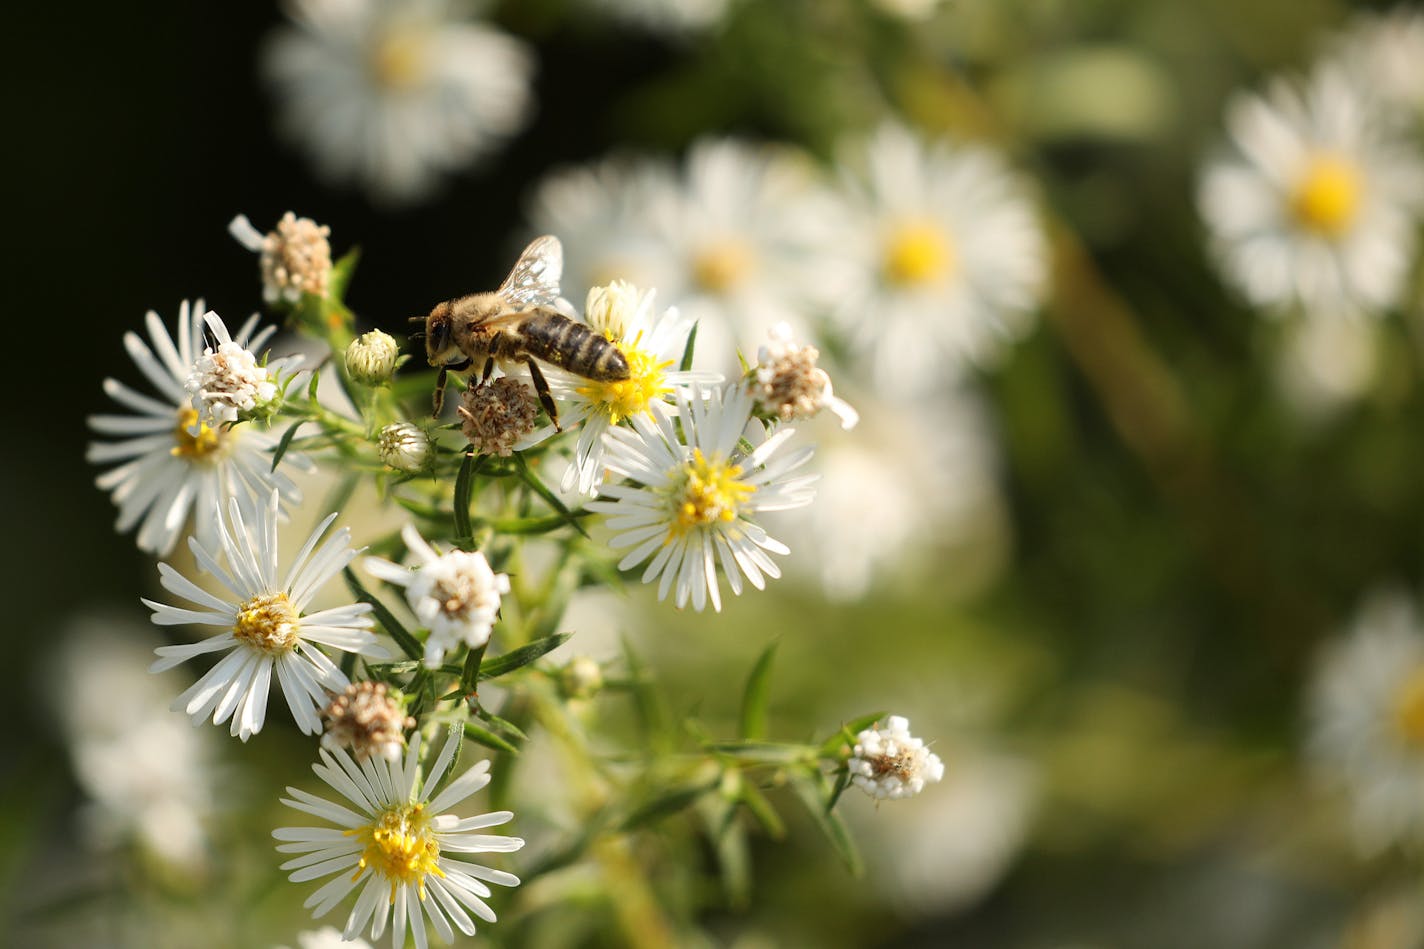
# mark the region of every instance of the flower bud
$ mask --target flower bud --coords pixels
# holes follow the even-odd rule
[[[424,431],[412,423],[402,422],[385,426],[377,435],[378,454],[385,465],[400,471],[411,473],[422,470],[429,462],[431,446],[430,439]]]
[[[625,337],[628,325],[645,301],[651,299],[651,293],[644,293],[627,281],[615,280],[610,285],[594,287],[589,290],[585,306],[585,320],[590,327],[612,339],[620,340]]]
[[[380,330],[372,330],[352,341],[346,349],[345,362],[348,373],[353,380],[368,387],[388,384],[394,373],[400,347],[394,338]]]
[[[561,669],[558,682],[562,693],[568,699],[589,699],[603,687],[603,672],[597,661],[587,656],[580,655],[573,658]]]

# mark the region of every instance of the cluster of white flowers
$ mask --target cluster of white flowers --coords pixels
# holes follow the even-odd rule
[[[910,733],[908,720],[901,716],[889,716],[884,727],[865,729],[859,733],[848,767],[852,782],[875,799],[897,799],[919,794],[925,784],[941,781],[945,769],[938,756],[928,750],[923,741]]]

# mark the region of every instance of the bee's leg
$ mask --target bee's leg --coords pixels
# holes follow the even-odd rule
[[[558,418],[557,408],[549,389],[548,384],[540,369],[532,358],[527,358],[526,363],[530,371],[535,390],[540,402],[557,431],[562,431]]]
[[[495,367],[495,359],[491,356],[485,362],[481,375],[480,384],[486,384],[489,380]]]
[[[449,371],[462,371],[469,368],[472,360],[466,359],[458,363],[442,365],[438,373],[433,403],[433,417],[439,417],[443,409],[444,398]]]

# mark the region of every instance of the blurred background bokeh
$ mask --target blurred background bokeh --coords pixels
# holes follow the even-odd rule
[[[18,742],[0,765],[1,942],[18,946],[277,946],[314,927],[268,846],[281,786],[306,780],[312,746],[282,717],[246,747],[174,715],[148,721],[177,692],[141,672],[157,638],[137,597],[156,591],[154,560],[112,529],[116,513],[83,456],[105,375],[137,380],[121,340],[152,308],[171,323],[181,300],[200,297],[231,320],[260,308],[255,261],[226,231],[238,212],[265,229],[289,209],[328,225],[338,253],[359,244],[363,260],[347,297],[361,327],[400,333],[435,301],[496,285],[527,238],[551,229],[565,240],[575,301],[604,266],[646,270],[665,304],[703,306],[706,335],[754,353],[774,316],[798,318],[863,420],[845,433],[827,416],[812,421],[824,481],[819,505],[780,522],[792,547],[784,579],[713,614],[678,613],[639,586],[577,600],[566,622],[578,651],[612,659],[627,632],[664,679],[671,715],[734,723],[745,671],[774,640],[773,732],[804,739],[872,708],[907,716],[945,762],[946,779],[910,801],[842,800],[867,868],[854,878],[809,821],[793,818],[784,841],[753,836],[747,893],[718,888],[715,855],[696,848],[668,853],[667,887],[702,930],[689,944],[731,946],[1200,947],[1424,946],[1424,628],[1417,617],[1424,535],[1424,273],[1413,244],[1424,144],[1407,104],[1371,125],[1337,102],[1326,144],[1344,161],[1359,137],[1381,135],[1402,175],[1395,202],[1408,230],[1371,252],[1400,258],[1323,302],[1304,275],[1274,299],[1244,268],[1329,268],[1329,259],[1261,253],[1244,264],[1204,185],[1212,162],[1271,163],[1250,145],[1254,121],[1279,150],[1328,70],[1383,96],[1385,66],[1424,101],[1424,9],[1315,0],[641,0],[509,0],[461,15],[521,44],[480,53],[518,112],[496,110],[450,168],[427,174],[302,139],[332,130],[288,113],[302,76],[273,82],[274,36],[294,27],[273,4],[101,4],[31,8],[9,46],[5,312],[25,353],[12,362],[6,537],[7,714]],[[895,384],[901,351],[945,315],[911,305],[893,328],[872,293],[847,317],[825,298],[854,263],[833,259],[755,299],[705,305],[726,273],[685,278],[629,237],[710,148],[741,148],[833,192],[852,177],[868,136],[904,127],[920,140],[983,149],[1001,186],[1031,211],[1033,237],[988,248],[1032,258],[1025,295],[994,316],[1006,329]],[[598,878],[501,894],[501,921],[477,937],[489,945],[621,945]],[[821,245],[852,255],[872,226],[864,215],[804,211]],[[1296,219],[1317,224],[1376,185],[1352,179]],[[531,747],[514,781],[558,785],[556,766]],[[753,228],[759,210],[719,195],[719,214]],[[139,767],[121,745],[174,750]],[[1227,210],[1254,200],[1240,177]],[[558,802],[529,803],[556,828]],[[894,329],[887,357],[866,349]]]

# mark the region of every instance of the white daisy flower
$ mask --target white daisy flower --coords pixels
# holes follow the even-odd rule
[[[510,821],[513,812],[504,811],[463,818],[447,811],[485,786],[490,780],[488,760],[479,762],[432,796],[434,789],[450,767],[462,735],[454,730],[425,778],[420,775],[420,735],[413,736],[402,762],[372,757],[358,765],[345,751],[319,750],[321,761],[312,770],[343,798],[339,804],[289,786],[282,804],[331,822],[337,827],[283,827],[272,831],[280,853],[297,855],[280,866],[297,883],[335,875],[304,902],[318,919],[355,891],[359,891],[342,933],[349,940],[368,927],[371,940],[379,939],[390,921],[394,949],[404,948],[408,925],[418,949],[428,946],[426,920],[444,942],[454,940],[452,925],[468,936],[477,932],[471,913],[490,923],[497,918],[485,900],[492,894],[486,883],[512,887],[520,883],[515,875],[458,859],[451,855],[517,851],[525,845],[521,838],[476,833]]]
[[[420,535],[412,525],[407,524],[400,534],[417,561],[413,567],[404,567],[379,558],[366,558],[363,563],[366,570],[379,579],[404,587],[407,603],[421,624],[430,631],[425,644],[424,664],[432,669],[440,665],[446,653],[463,644],[472,650],[487,643],[499,611],[502,596],[510,591],[509,576],[493,572],[482,552],[454,550],[439,555]]]
[[[562,489],[591,495],[604,475],[605,435],[609,429],[635,416],[671,410],[665,399],[678,387],[699,383],[719,384],[723,378],[716,373],[675,370],[684,353],[692,323],[675,308],[657,311],[655,304],[656,290],[643,291],[622,280],[589,290],[584,317],[591,328],[616,345],[628,361],[629,379],[612,382],[598,382],[559,371],[549,372],[551,392],[560,400],[559,415],[564,428],[580,427],[572,462],[562,479]],[[538,432],[528,441],[537,441],[548,432]]]
[[[853,784],[876,799],[895,799],[913,796],[919,793],[926,783],[934,783],[943,779],[944,767],[938,756],[928,751],[923,741],[910,733],[907,719],[901,716],[889,716],[883,728],[872,728],[861,731],[847,765]]]
[[[843,263],[819,280],[832,314],[856,350],[870,357],[877,386],[895,392],[918,391],[952,377],[967,364],[992,362],[1008,343],[1031,328],[1047,270],[1046,244],[1028,191],[997,154],[985,147],[922,139],[899,125],[884,125],[868,140],[844,151],[841,188],[852,221],[841,235]]]
[[[1298,309],[1330,318],[1380,312],[1399,301],[1414,251],[1414,221],[1421,175],[1420,162],[1394,139],[1366,96],[1339,71],[1326,67],[1302,83],[1277,78],[1262,95],[1238,94],[1227,107],[1228,147],[1206,164],[1198,195],[1201,214],[1208,227],[1212,249],[1227,279],[1254,305],[1276,311]]]
[[[460,20],[446,0],[289,0],[288,12],[295,24],[272,37],[263,56],[263,71],[278,95],[280,128],[308,151],[324,178],[340,182],[355,180],[377,198],[395,202],[413,201],[431,192],[445,174],[461,168],[500,145],[525,124],[531,104],[531,57],[521,43],[486,25]]]
[[[814,476],[791,476],[814,452],[809,448],[777,454],[794,430],[782,429],[747,453],[740,444],[751,418],[752,398],[741,385],[707,392],[694,385],[689,392],[676,392],[679,426],[665,413],[634,415],[632,428],[610,428],[605,462],[610,471],[634,483],[600,485],[600,500],[588,503],[589,508],[607,515],[614,549],[632,547],[619,563],[619,569],[627,570],[650,559],[642,582],[659,581],[659,600],[675,589],[676,605],[702,610],[710,602],[715,611],[721,607],[717,565],[719,561],[735,596],[741,594],[743,573],[758,590],[764,587],[764,576],[780,577],[780,570],[768,555],[790,552],[752,519],[760,512],[797,508],[812,501]]]
[[[349,530],[343,527],[316,546],[337,515],[332,513],[317,526],[279,582],[277,538],[278,496],[276,492],[258,509],[231,498],[226,518],[217,518],[225,570],[212,550],[192,538],[189,545],[201,569],[215,578],[231,595],[224,597],[205,591],[164,562],[158,565],[163,588],[195,605],[182,608],[146,599],[154,624],[216,626],[224,631],[198,643],[160,647],[149,671],[160,672],[201,654],[226,651],[226,655],[172,704],[199,725],[210,714],[215,725],[231,719],[231,734],[245,741],[263,727],[271,678],[274,672],[297,725],[305,735],[322,731],[318,711],[327,704],[330,692],[342,692],[349,680],[316,645],[379,659],[388,656],[371,631],[370,604],[353,604],[303,614],[319,589],[354,558]]]
[[[162,557],[171,552],[192,510],[201,512],[192,529],[203,546],[211,548],[217,543],[216,519],[208,515],[227,497],[264,498],[275,487],[287,505],[299,502],[302,494],[286,473],[271,470],[271,454],[278,437],[253,425],[217,428],[201,423],[184,384],[201,355],[203,301],[192,305],[185,301],[180,306],[176,344],[157,314],[150,311],[145,319],[150,343],[146,343],[135,333],[124,334],[125,347],[159,397],[148,396],[112,378],[104,380],[104,392],[134,415],[91,415],[89,425],[97,434],[121,437],[118,441],[92,442],[85,457],[94,464],[118,464],[97,478],[99,488],[110,491],[120,514],[115,528],[122,534],[138,525],[137,541],[139,548]],[[229,339],[246,348],[259,349],[274,331],[271,327],[252,335],[258,318],[255,314]],[[288,453],[283,458],[284,467],[310,468],[309,462],[300,454]]]
[[[272,405],[278,394],[279,372],[291,370],[301,357],[290,357],[263,366],[252,351],[231,337],[221,318],[212,310],[203,316],[205,326],[216,345],[206,347],[194,364],[185,381],[185,388],[200,419],[190,427],[190,433],[198,433],[201,425],[219,425],[235,423],[243,413],[249,413]]]
[[[1345,790],[1349,799],[1354,836],[1362,851],[1371,855],[1395,843],[1424,843],[1424,798],[1418,791],[1424,784],[1424,624],[1411,598],[1399,592],[1375,594],[1355,615],[1345,636],[1322,650],[1310,694],[1308,748],[1322,777]]]

